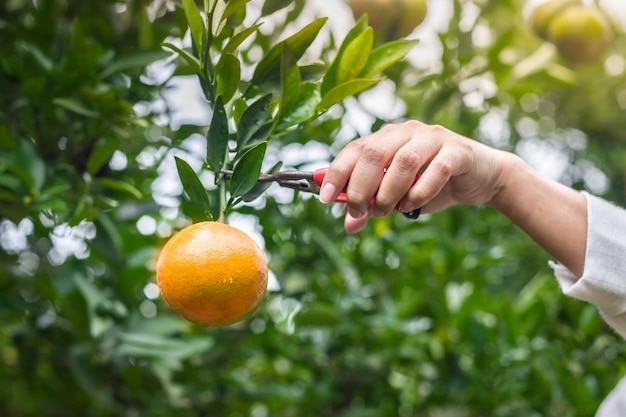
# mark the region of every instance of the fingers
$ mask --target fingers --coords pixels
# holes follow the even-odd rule
[[[418,174],[440,150],[441,145],[439,141],[435,140],[429,140],[428,133],[420,128],[414,132],[410,140],[406,143],[397,151],[388,167],[384,176],[381,180],[372,211],[374,216],[383,216],[390,213],[406,195],[415,182]],[[415,207],[405,210],[401,207],[401,211],[407,212],[413,210]]]
[[[440,126],[432,126],[417,122],[406,122],[399,132],[402,136],[408,139],[395,153],[380,184],[372,212],[374,216],[383,216],[389,214],[401,201],[400,210],[404,212],[409,212],[424,205],[439,192],[449,179],[450,175],[437,176],[432,173],[438,171],[437,167],[441,164],[444,170],[446,166],[446,162],[450,162],[450,166],[455,165],[451,161],[455,153],[450,151],[456,138],[452,132]],[[416,181],[416,175],[424,176],[425,171],[434,162],[434,166],[423,181],[423,177]],[[407,193],[415,187],[418,191],[414,191],[412,200],[407,200]]]
[[[331,164],[328,170],[320,192],[320,201],[327,203],[333,201],[342,190],[346,191],[348,198],[347,208],[351,216],[358,219],[368,211],[371,199],[378,193],[386,169],[392,164],[397,153],[411,138],[412,128],[419,122],[407,123],[399,125],[388,125],[377,132],[353,141],[342,150]],[[398,202],[406,192],[410,184],[401,183],[404,188],[387,194],[383,207],[389,211],[393,208],[393,204]],[[395,198],[395,202],[389,202],[390,198]],[[379,214],[381,209],[377,207]]]
[[[354,166],[346,191],[348,197],[348,201],[347,205],[349,214],[353,217],[357,218],[363,216],[369,209],[371,199],[376,195],[386,167],[392,159],[395,152],[402,143],[402,139],[395,135],[390,135],[383,131],[374,138],[370,138],[362,147],[360,158]]]

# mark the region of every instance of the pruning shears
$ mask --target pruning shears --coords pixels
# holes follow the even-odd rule
[[[327,168],[321,168],[314,171],[284,170],[269,174],[260,174],[257,181],[260,182],[274,182],[283,187],[319,195],[321,185],[327,172]],[[403,212],[404,216],[411,219],[418,219],[422,208],[418,208],[409,212]],[[347,203],[347,196],[345,188],[335,199],[335,202],[343,203]],[[221,173],[226,178],[232,177],[232,171],[228,170],[222,170]],[[370,200],[370,205],[374,204],[375,196]],[[400,211],[398,204],[393,210]],[[417,181],[419,175],[414,179]]]

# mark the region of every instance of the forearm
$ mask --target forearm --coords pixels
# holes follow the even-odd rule
[[[586,199],[578,192],[564,185],[541,176],[533,170],[519,158],[511,155],[506,157],[507,161],[502,167],[501,180],[497,194],[488,204],[504,214],[557,260],[579,277],[582,275],[584,267],[587,235],[587,208]]]

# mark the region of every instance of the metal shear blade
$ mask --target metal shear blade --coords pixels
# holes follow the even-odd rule
[[[315,194],[319,194],[320,190],[320,184],[315,182],[315,173],[313,172],[293,170],[289,170],[285,171],[280,171],[270,174],[260,174],[257,181],[260,182],[275,182],[283,187]],[[233,171],[227,170],[222,170],[221,172],[224,177],[228,179],[232,178]]]

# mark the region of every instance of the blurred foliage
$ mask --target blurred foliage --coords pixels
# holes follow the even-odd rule
[[[196,327],[174,315],[160,300],[152,279],[155,255],[169,234],[202,214],[184,196],[175,173],[174,155],[185,157],[212,194],[212,181],[197,152],[210,120],[201,125],[170,125],[171,105],[161,99],[170,81],[196,72],[189,61],[160,46],[163,41],[178,47],[188,27],[181,3],[143,0],[86,2],[9,0],[0,4],[0,79],[3,102],[0,118],[0,375],[0,413],[4,416],[170,416],[448,416],[589,416],[626,369],[624,342],[607,328],[593,306],[563,297],[552,275],[546,254],[498,213],[486,208],[459,207],[411,221],[397,215],[375,220],[358,236],[347,236],[342,230],[341,207],[327,208],[312,198],[271,188],[256,202],[237,206],[230,220],[253,223],[262,239],[280,289],[270,292],[260,310],[247,321],[221,330]],[[280,159],[294,149],[305,155],[300,164],[319,163],[310,156],[321,146],[331,154],[355,132],[364,133],[386,122],[414,118],[443,125],[496,147],[516,151],[533,162],[568,162],[554,175],[563,182],[626,204],[623,114],[625,105],[624,36],[618,29],[605,61],[578,67],[568,66],[528,30],[521,0],[493,1],[450,1],[453,10],[446,29],[435,35],[441,52],[434,69],[421,63],[421,50],[385,71],[407,110],[395,120],[371,110],[364,95],[270,139],[265,158]],[[250,1],[229,1],[236,10],[228,19],[226,37],[251,24],[264,23],[238,52],[243,77],[280,41],[315,19],[305,1]],[[319,52],[304,54],[302,78],[314,81],[331,61],[342,41],[330,36]],[[349,116],[355,104],[367,117],[357,127]],[[255,94],[280,93],[275,87],[263,86]],[[158,67],[170,77],[157,77]]]

